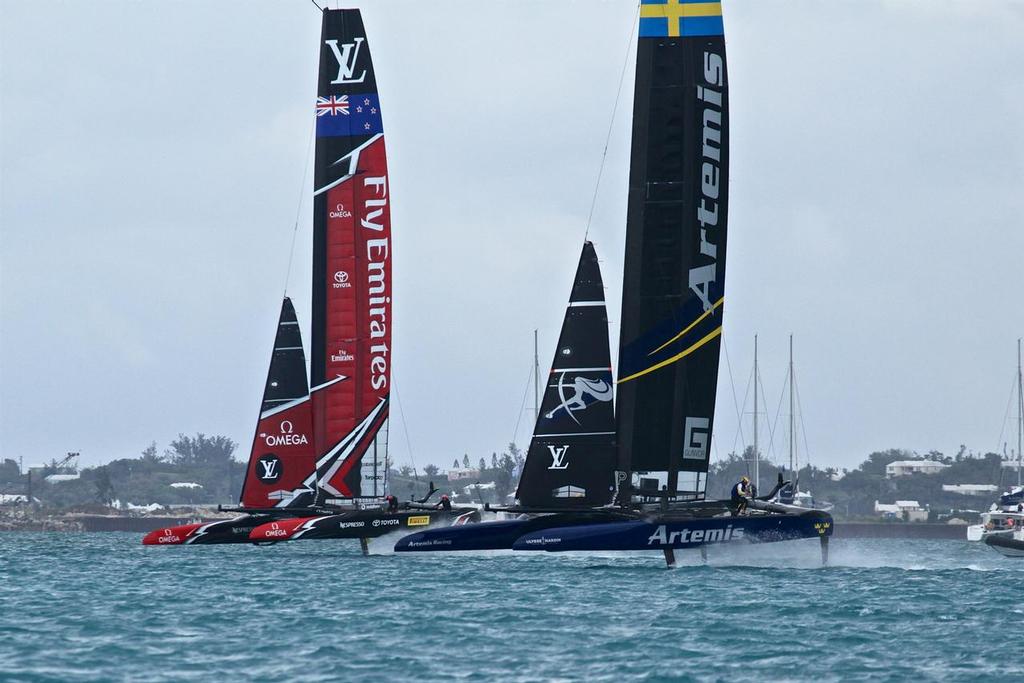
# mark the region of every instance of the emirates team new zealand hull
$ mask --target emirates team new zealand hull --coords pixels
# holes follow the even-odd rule
[[[144,545],[192,545],[234,543],[250,543],[250,533],[258,526],[276,518],[267,515],[246,515],[236,518],[206,523],[197,523],[157,530],[146,535],[142,541]]]
[[[390,513],[378,510],[355,510],[333,515],[299,518],[271,521],[254,528],[248,536],[247,541],[261,543],[305,539],[342,539],[373,538],[399,531],[413,531],[439,525],[463,524],[472,520],[479,520],[479,513],[473,508],[456,508],[451,510],[409,510]]]

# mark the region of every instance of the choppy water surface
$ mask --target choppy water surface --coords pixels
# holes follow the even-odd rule
[[[142,547],[138,535],[118,534],[0,533],[0,679],[33,681],[166,680],[197,681],[270,680],[322,681],[459,680],[477,681],[615,680],[964,680],[1009,679],[1024,672],[1019,646],[1024,605],[1024,561],[1007,560],[981,545],[947,541],[833,540],[831,567],[819,568],[816,541],[713,550],[707,567],[692,557],[678,570],[666,570],[659,555],[391,555],[363,558],[352,541],[309,541],[274,546]]]

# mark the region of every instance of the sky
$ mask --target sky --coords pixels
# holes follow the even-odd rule
[[[86,466],[137,455],[153,440],[162,449],[179,433],[225,434],[247,451],[252,437],[282,292],[293,296],[308,339],[311,238],[309,155],[319,31],[319,11],[307,0],[238,3],[0,0],[0,456],[36,463],[77,450]],[[799,449],[816,466],[854,467],[875,449],[1000,451],[1014,425],[1005,421],[1024,316],[1024,4],[930,1],[824,3],[740,1],[723,2],[730,78],[731,156],[727,294],[713,459],[741,448],[752,436],[751,374],[755,333],[766,412],[759,437],[769,457],[784,458],[784,415],[770,437],[783,390],[792,333],[804,438]],[[618,336],[632,91],[634,3],[629,0],[366,1],[361,4],[378,80],[388,146],[394,241],[394,385],[391,446],[395,463],[447,465],[466,452],[475,462],[515,440],[523,448],[532,428],[533,329],[538,329],[541,367],[549,367],[594,196],[590,235],[601,259],[614,341]]]

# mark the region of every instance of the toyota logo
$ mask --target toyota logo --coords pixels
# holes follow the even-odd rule
[[[334,279],[336,283],[342,284],[346,283],[350,277],[346,271],[337,271],[334,275]]]

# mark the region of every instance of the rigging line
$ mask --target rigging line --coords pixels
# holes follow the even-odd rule
[[[284,296],[287,296],[289,282],[293,263],[301,213],[306,190],[306,181],[310,164],[310,157],[312,152],[316,120],[314,115],[310,128],[309,138],[307,144],[307,152],[303,169],[302,184],[300,189],[299,200],[297,206],[290,249],[284,289]]]
[[[780,397],[775,418],[772,426],[770,432],[771,435],[777,430],[778,422],[781,412],[781,406],[784,400],[786,387],[788,384],[788,367],[786,373],[787,377],[784,381],[783,387],[780,393]],[[784,470],[784,467],[780,468]]]
[[[529,392],[530,385],[533,379],[534,365],[532,361],[531,362],[528,377],[524,389],[523,396],[514,431],[511,443],[515,444],[522,417],[525,410],[526,399]]]
[[[770,458],[769,462],[777,465],[777,458],[774,452],[773,443],[774,445],[774,428],[769,426],[769,438],[770,436],[768,451]],[[760,387],[762,400],[764,401],[766,408],[768,404],[766,396],[762,382],[757,382]]]
[[[409,455],[409,459],[415,475],[415,479],[419,482],[418,469],[415,462],[412,445],[407,426],[407,422],[404,416],[404,412],[394,372],[392,374],[392,386],[394,390],[399,411],[399,416],[401,421]]]
[[[750,375],[746,384],[744,397],[742,405],[745,409],[747,398],[749,396],[751,381],[751,377],[753,374],[753,368],[751,368]],[[732,452],[735,453],[737,440],[739,440],[742,436],[742,426],[735,436],[732,448]],[[742,440],[743,452],[740,457],[745,456],[745,450],[748,445],[744,436]],[[742,425],[742,417],[745,413],[739,414],[740,425]]]
[[[793,384],[797,405],[797,414],[800,419],[794,421],[799,423],[800,430],[803,436],[804,443],[805,465],[810,468],[811,462],[811,454],[806,434],[805,423],[802,418],[803,413],[800,397],[799,386],[796,380],[794,369],[794,379]],[[795,462],[799,461],[797,456]],[[799,466],[796,468],[799,470]]]
[[[318,5],[315,0],[311,0],[312,4],[317,7],[317,9],[321,11],[322,12],[324,11],[323,8]]]
[[[1009,419],[1009,415],[1011,406],[1014,402],[1014,398],[1016,394],[1017,386],[1017,379],[1015,372],[1012,385],[1003,419],[1001,423],[1001,427],[997,447],[995,452],[999,453],[1000,444],[1003,444],[1003,438],[1006,428],[1006,424]]]
[[[640,12],[640,3],[637,3],[637,8],[631,28],[623,61],[618,86],[607,133],[593,195],[585,229],[584,242],[587,240],[599,193],[600,184],[604,169],[611,136],[613,132],[615,119],[621,96],[622,88],[634,37],[637,33],[636,28]]]
[[[739,437],[743,439],[742,415],[738,404],[734,381],[725,336],[723,332],[722,339],[722,346],[726,357],[734,408],[736,412],[737,422],[739,433]],[[735,450],[735,440],[734,438],[733,450]]]

